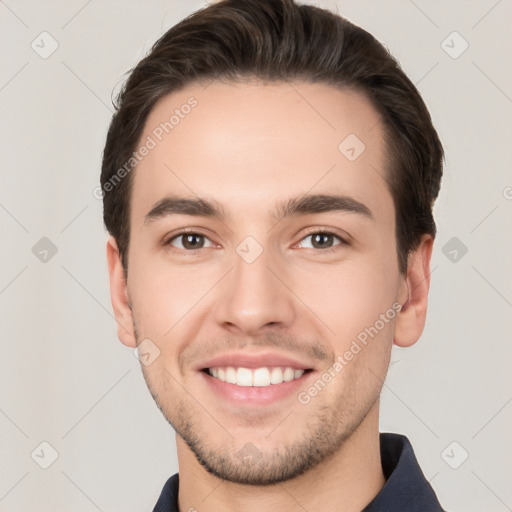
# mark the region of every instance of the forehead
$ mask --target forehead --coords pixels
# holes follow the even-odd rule
[[[334,192],[348,194],[361,201],[374,201],[379,198],[389,207],[391,198],[384,179],[386,155],[383,131],[379,115],[363,94],[350,90],[341,90],[325,84],[294,82],[272,83],[228,83],[215,82],[208,84],[192,84],[161,99],[148,116],[139,145],[150,148],[137,166],[133,180],[132,211],[135,216],[143,216],[148,208],[166,194],[179,194],[191,197],[204,197],[239,208],[259,207],[263,211],[271,210],[271,204],[287,195]]]

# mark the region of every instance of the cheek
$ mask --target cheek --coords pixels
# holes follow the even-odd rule
[[[343,352],[359,334],[377,324],[380,338],[392,338],[393,327],[396,310],[392,308],[396,300],[399,278],[398,269],[389,265],[385,259],[368,256],[359,258],[338,267],[328,266],[318,268],[313,272],[307,272],[305,268],[296,273],[295,279],[297,294],[304,302],[322,321],[327,327],[326,336],[332,339],[333,347],[337,353]],[[385,325],[382,326],[381,315],[385,315]]]
[[[174,337],[187,324],[196,316],[201,307],[206,293],[213,288],[219,279],[219,272],[223,271],[215,265],[191,266],[170,266],[164,258],[138,256],[134,254],[128,276],[128,290],[139,334],[157,340],[162,340]]]

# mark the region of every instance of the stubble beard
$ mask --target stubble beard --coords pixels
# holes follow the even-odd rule
[[[255,486],[263,486],[281,483],[295,478],[333,457],[364,420],[379,398],[380,388],[373,391],[364,403],[364,407],[355,407],[355,397],[352,390],[342,390],[332,404],[315,405],[313,400],[309,405],[297,405],[297,411],[303,417],[309,406],[314,404],[309,413],[310,417],[303,421],[305,427],[297,440],[288,440],[286,425],[286,421],[296,421],[293,410],[281,425],[282,418],[276,420],[276,425],[269,429],[268,425],[262,430],[266,433],[277,425],[271,436],[275,437],[281,435],[283,440],[278,449],[265,447],[255,437],[266,439],[258,431],[253,439],[239,440],[229,433],[229,425],[219,426],[203,407],[198,406],[196,401],[170,376],[170,372],[164,369],[164,373],[168,378],[160,390],[156,389],[147,369],[143,367],[143,374],[152,397],[166,419],[190,449],[200,464],[211,474],[221,479],[240,484]],[[221,426],[224,430],[216,441],[204,425],[211,422],[216,423],[214,431],[220,432]]]

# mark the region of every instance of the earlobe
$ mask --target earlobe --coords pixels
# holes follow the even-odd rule
[[[110,282],[110,288],[111,300],[117,327],[118,337],[123,344],[129,347],[136,348],[136,338],[134,332],[134,328],[133,319],[128,297],[126,279],[124,274],[121,260],[117,244],[114,238],[110,236],[107,242],[106,250]]]
[[[402,287],[399,299],[402,306],[395,325],[395,330],[394,343],[401,347],[408,347],[417,342],[422,333],[425,326],[430,278],[430,263],[433,245],[433,238],[429,235],[424,235],[421,240],[417,248],[409,255],[407,272],[403,279]]]

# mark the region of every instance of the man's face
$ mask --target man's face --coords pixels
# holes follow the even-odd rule
[[[389,361],[395,324],[396,304],[403,300],[404,280],[398,269],[393,201],[384,178],[386,157],[383,130],[378,114],[361,94],[320,84],[224,84],[215,82],[207,87],[193,84],[160,100],[149,116],[140,143],[150,137],[158,143],[139,164],[133,177],[127,294],[139,343],[149,338],[153,353],[161,353],[150,365],[141,365],[148,387],[161,410],[203,465],[212,473],[227,480],[257,484],[281,481],[297,475],[328,457],[371,416],[376,422],[378,399]],[[192,96],[197,101],[160,141],[154,134]],[[165,199],[204,200],[200,205]],[[205,204],[211,203],[223,216],[215,215]]]

